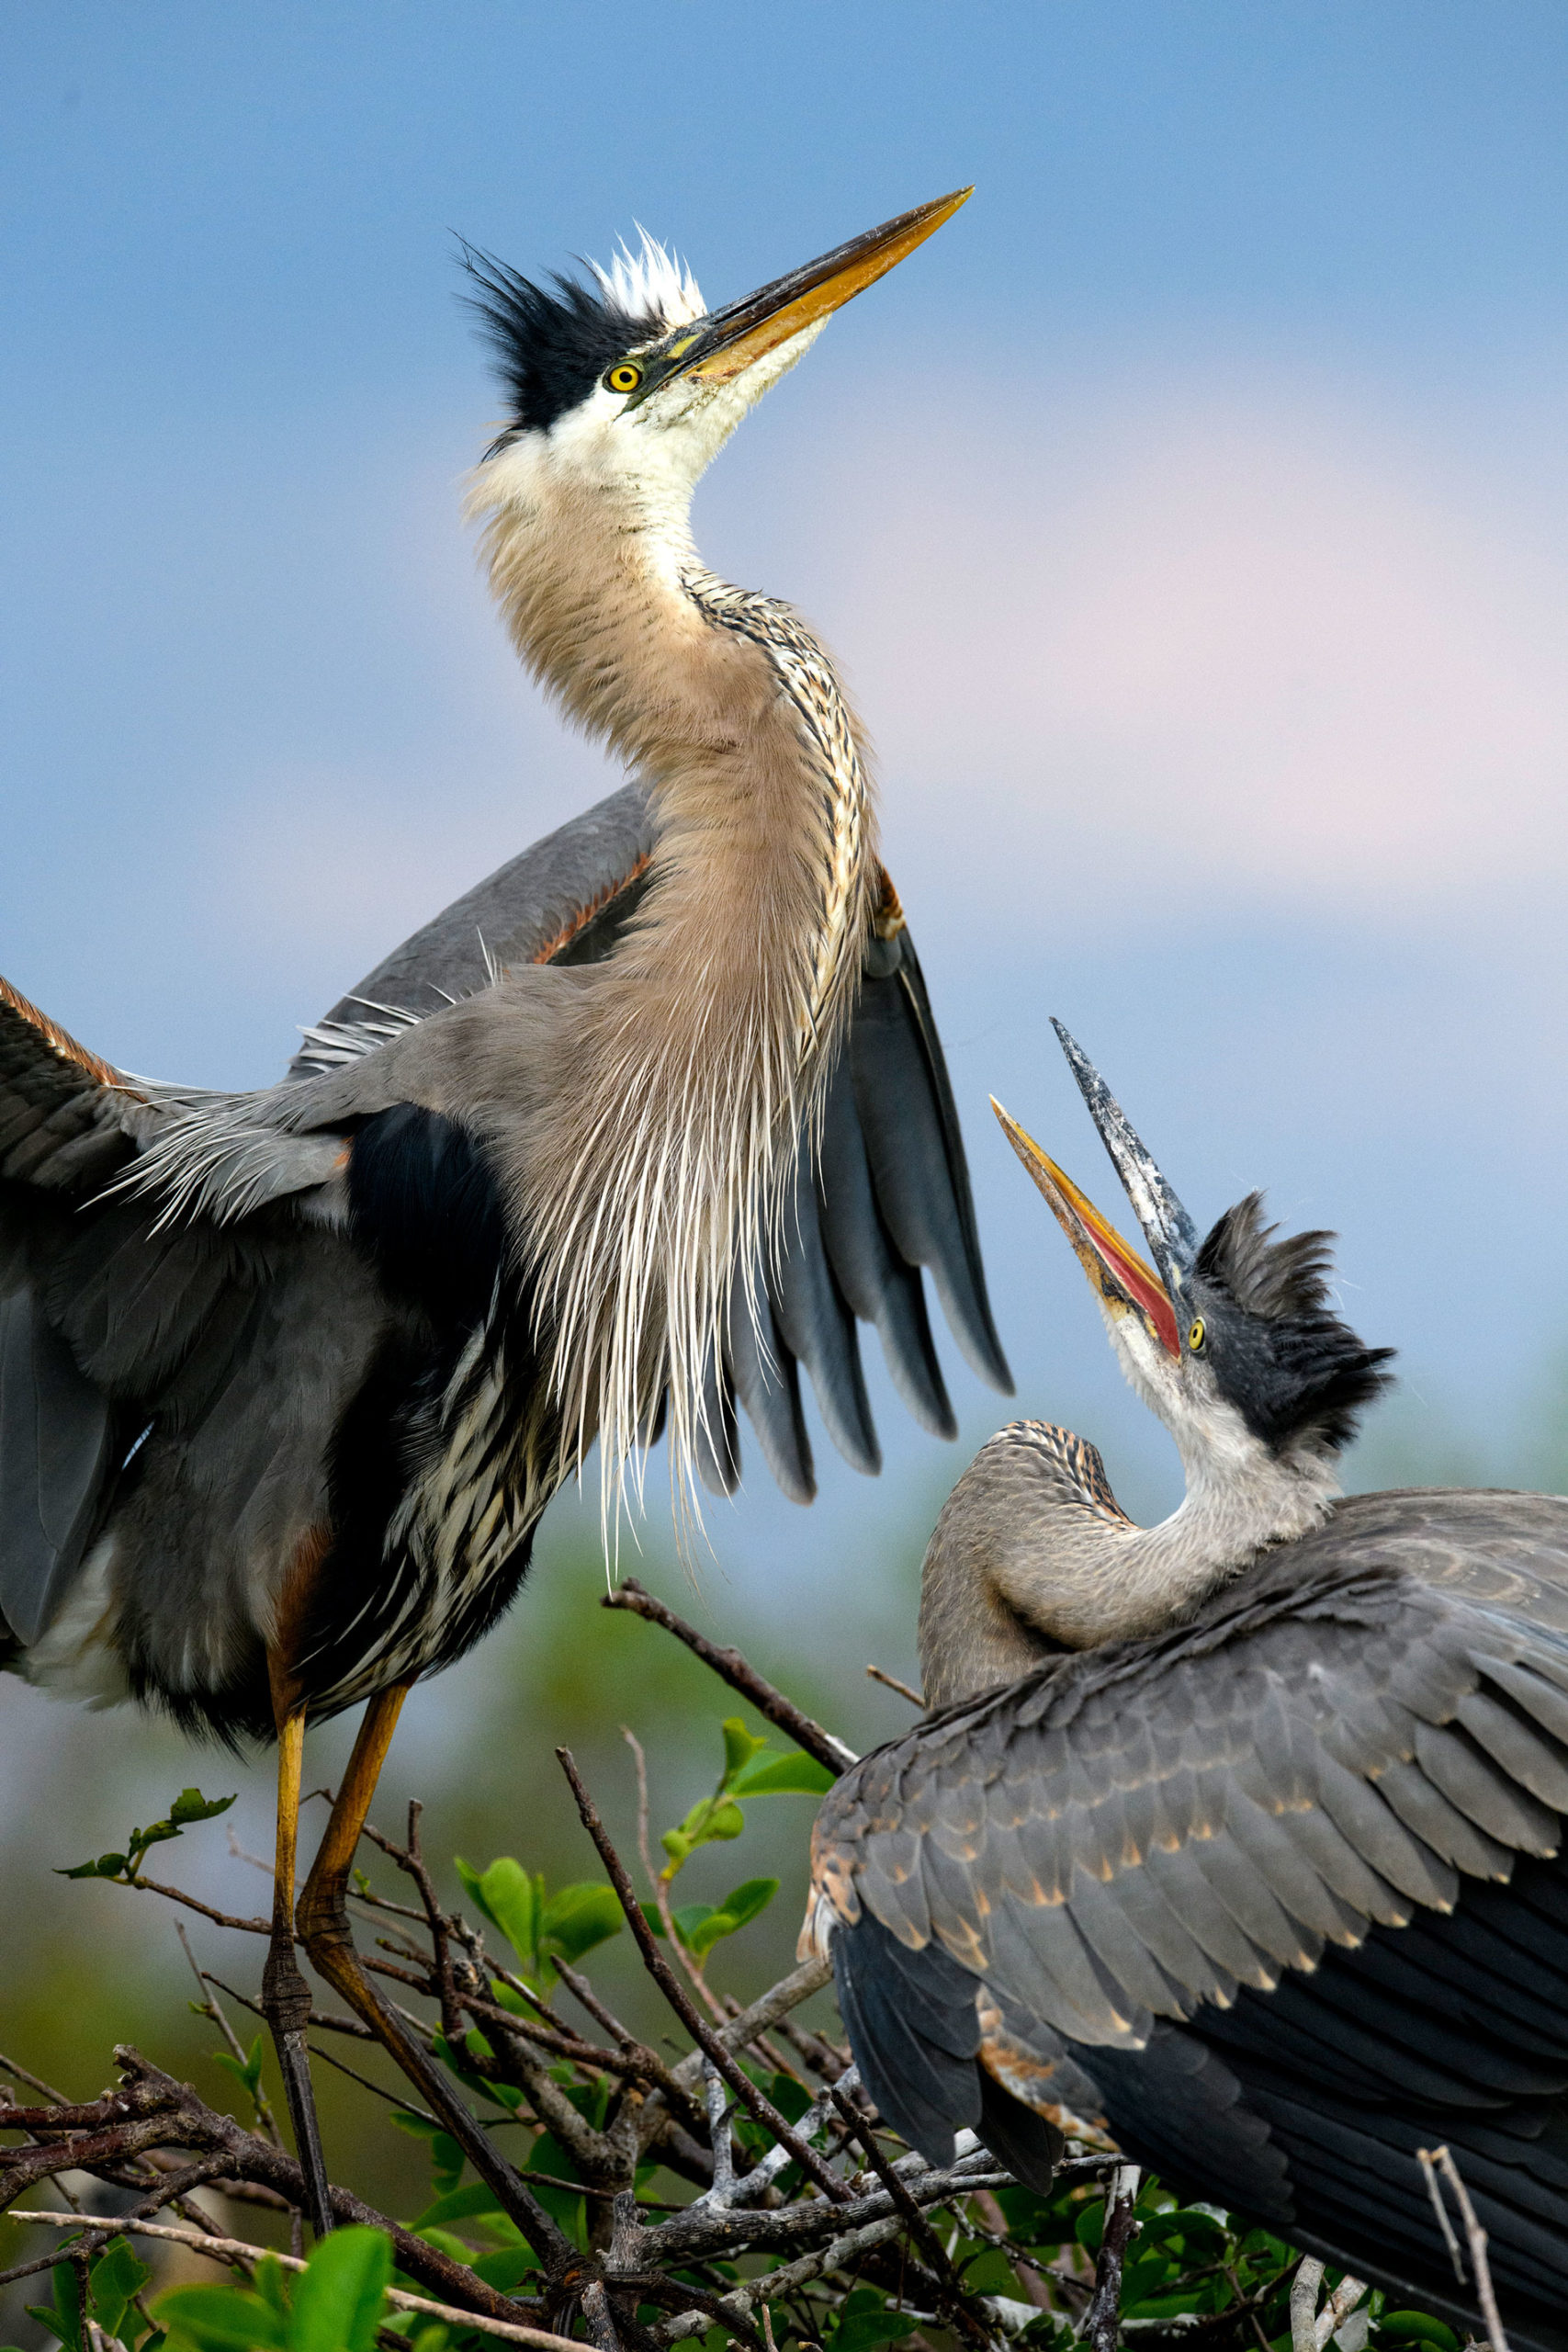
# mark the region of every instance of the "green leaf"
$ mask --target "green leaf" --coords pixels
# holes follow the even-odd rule
[[[719,1910],[734,1923],[729,1933],[748,1925],[766,1909],[778,1892],[779,1881],[769,1876],[746,1881],[732,1890],[724,1899]]]
[[[45,2327],[72,2352],[82,2352],[83,2333],[80,2287],[76,2270],[70,2262],[57,2262],[52,2266],[51,2276],[54,2297],[51,2306],[27,2306],[28,2313]]]
[[[127,2309],[152,2275],[151,2268],[137,2258],[128,2241],[120,2237],[113,2240],[89,2272],[89,2283],[96,2319],[107,2335],[121,2336]]]
[[[562,1888],[544,1905],[539,1926],[539,1944],[571,1962],[621,1930],[625,1923],[620,1901],[608,1883],[589,1882]]]
[[[842,2316],[828,2339],[827,2352],[874,2352],[874,2347],[897,2341],[914,2332],[919,2323],[909,2315],[888,2309],[874,2311],[860,2311]]]
[[[1403,2343],[1427,2344],[1438,2347],[1438,2352],[1460,2352],[1461,2340],[1453,2330],[1439,2319],[1414,2311],[1399,2311],[1393,2313],[1385,2312],[1379,2323],[1379,2337]]]
[[[738,1773],[767,1745],[766,1738],[751,1734],[739,1718],[726,1719],[721,1726],[726,1756],[726,1770],[721,1786],[728,1791]]]
[[[479,1907],[510,1941],[527,1972],[536,1965],[539,1918],[544,1882],[525,1871],[513,1858],[504,1857],[494,1860],[482,1874],[458,1857],[455,1861],[462,1883]]]
[[[705,1903],[694,1903],[672,1910],[671,1917],[679,1942],[689,1951],[694,1950],[694,1939],[716,1914],[716,1906]]]
[[[486,2254],[470,2262],[469,2266],[479,2278],[501,2292],[508,2292],[518,2285],[530,2271],[539,2267],[538,2257],[525,2244]]]
[[[246,2058],[243,2061],[225,2052],[212,2052],[216,2062],[245,2089],[254,2103],[259,2103],[263,2059],[263,2039],[258,2035],[252,2042]]]
[[[407,2226],[417,2233],[454,2222],[500,2211],[494,2192],[482,2182],[473,2182],[440,2196]]]
[[[167,2328],[172,2352],[285,2352],[288,2342],[284,2320],[258,2295],[244,2288],[205,2285],[175,2288],[160,2298],[155,2311],[160,2324]]]
[[[206,1800],[197,1788],[188,1787],[183,1791],[171,1806],[169,1819],[172,1824],[180,1827],[216,1817],[226,1812],[236,1801],[235,1793],[218,1800]]]
[[[296,2281],[288,2339],[288,2352],[373,2352],[392,2265],[390,2240],[379,2230],[352,2226],[335,2230],[313,2248],[306,2270]]]
[[[835,1776],[815,1759],[799,1750],[758,1758],[745,1767],[731,1784],[731,1794],[747,1798],[773,1793],[800,1793],[819,1795],[834,1785]]]
[[[253,2282],[256,2290],[274,2311],[287,2316],[289,2305],[288,2276],[275,2255],[267,2254],[257,2263]]]

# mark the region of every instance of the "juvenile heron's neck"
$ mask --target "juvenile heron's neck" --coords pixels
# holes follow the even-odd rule
[[[1188,1491],[1175,1513],[1151,1528],[1137,1525],[1116,1505],[1096,1450],[1053,1425],[1020,1422],[990,1440],[954,1487],[933,1532],[923,1567],[919,1634],[924,1695],[932,1708],[1019,1678],[1053,1654],[1148,1636],[1174,1624],[1273,1544],[1298,1539],[1322,1521],[1337,1489],[1331,1459],[1318,1453],[1278,1456],[1258,1443],[1240,1459],[1188,1461]]]
[[[651,484],[571,475],[535,450],[491,487],[484,544],[493,583],[522,657],[574,718],[607,742],[638,775],[658,813],[659,845],[638,921],[573,1003],[568,1038],[570,1113],[540,1127],[528,1172],[530,1222],[558,1330],[556,1374],[571,1431],[600,1430],[608,1470],[617,1472],[667,1381],[676,1458],[690,1457],[705,1357],[722,1321],[738,1258],[748,1280],[759,1238],[852,1002],[868,919],[874,859],[870,790],[855,725],[827,654],[786,607],[715,580],[695,556],[682,499]]]

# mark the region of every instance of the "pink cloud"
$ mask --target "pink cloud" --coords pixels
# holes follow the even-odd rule
[[[1274,385],[1213,390],[1178,381],[1095,413],[1088,400],[1013,408],[976,435],[974,400],[949,400],[889,465],[884,449],[860,477],[888,487],[842,560],[857,677],[908,833],[950,831],[954,791],[962,790],[971,836],[1024,852],[1062,833],[1169,875],[1340,903],[1461,892],[1568,870],[1568,540],[1559,518],[1529,511],[1528,449],[1499,450],[1490,474],[1338,399],[1314,409]]]

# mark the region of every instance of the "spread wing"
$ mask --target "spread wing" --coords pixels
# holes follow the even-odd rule
[[[1190,1628],[1157,1640],[1061,1660],[1010,1688],[951,1711],[857,1766],[826,1798],[814,1847],[817,1932],[829,1927],[841,2001],[861,2065],[883,2110],[930,2155],[976,2113],[976,2064],[1035,2108],[1091,2105],[1145,2160],[1376,2277],[1441,2281],[1445,2266],[1414,2159],[1415,2146],[1450,2138],[1518,2290],[1560,2305],[1568,2279],[1562,2222],[1568,2176],[1568,1882],[1558,1859],[1568,1801],[1568,1638],[1350,1556],[1311,1571],[1302,1544],[1252,1571]]]
[[[1568,1635],[1568,1503],[1557,1496],[1509,1491],[1430,1487],[1350,1496],[1338,1500],[1324,1528],[1302,1541],[1294,1554],[1306,1574],[1352,1544],[1358,1562],[1395,1569],[1489,1607],[1505,1609]]]
[[[832,1440],[855,1468],[874,1475],[882,1459],[866,1393],[856,1324],[874,1324],[896,1386],[920,1426],[950,1439],[957,1428],[933,1343],[922,1275],[928,1272],[960,1349],[977,1374],[1004,1394],[1012,1387],[989,1307],[959,1121],[918,958],[893,888],[886,878],[846,1052],[829,1086],[819,1152],[802,1148],[780,1232],[759,1271],[760,1329],[742,1307],[711,1374],[699,1470],[712,1491],[733,1492],[740,1472],[736,1399],[746,1408],[772,1471],[791,1498],[809,1502],[817,1488],[799,1385],[804,1364]],[[293,1074],[313,1076],[520,964],[596,962],[610,954],[641,900],[657,832],[639,789],[628,785],[510,862],[396,950],[307,1035]]]
[[[123,1567],[140,1549],[157,1555],[161,1598],[221,1648],[216,1611],[200,1600],[268,1547],[286,1552],[321,1507],[324,1442],[381,1334],[385,1316],[355,1255],[334,1232],[303,1229],[267,1203],[318,1182],[341,1150],[341,1139],[244,1132],[235,1148],[251,1158],[252,1210],[225,1221],[164,1216],[165,1202],[117,1193],[115,1184],[200,1104],[128,1078],[78,1044],[6,984],[0,982],[0,1655],[11,1640],[30,1645],[54,1620],[134,1463],[144,1508],[118,1525],[116,1540]],[[277,1408],[278,1366],[288,1369],[289,1409]]]

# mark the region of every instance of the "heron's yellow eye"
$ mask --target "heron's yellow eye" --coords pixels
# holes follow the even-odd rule
[[[606,388],[616,393],[628,394],[639,387],[643,379],[643,369],[630,361],[620,363],[610,368],[604,379]]]
[[[1190,1352],[1198,1352],[1202,1347],[1205,1335],[1205,1327],[1201,1318],[1197,1318],[1191,1323],[1188,1335],[1188,1345]]]

